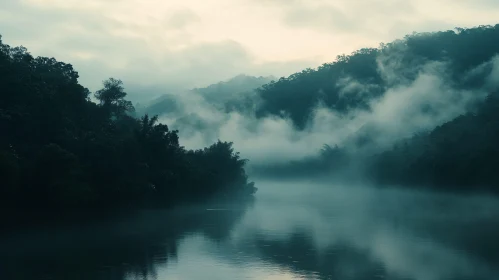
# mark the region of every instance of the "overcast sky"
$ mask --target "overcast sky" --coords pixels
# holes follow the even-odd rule
[[[53,56],[62,61],[73,64],[80,74],[83,85],[95,90],[105,78],[112,76],[123,80],[125,85],[146,86],[163,86],[167,88],[189,88],[207,85],[243,73],[253,75],[287,75],[307,67],[314,67],[333,60],[338,54],[349,53],[361,47],[376,47],[381,42],[387,42],[415,31],[430,31],[499,23],[499,1],[493,0],[291,0],[84,0],[0,0],[0,32],[5,43],[12,45],[25,45],[33,55]]]

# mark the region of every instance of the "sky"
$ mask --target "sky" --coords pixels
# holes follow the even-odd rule
[[[0,32],[3,42],[13,46],[24,45],[33,55],[49,56],[73,65],[80,74],[80,82],[92,90],[97,90],[105,78],[112,77],[122,79],[127,87],[160,88],[166,91],[204,86],[242,74],[262,76],[285,76],[308,67],[317,67],[323,63],[333,61],[337,55],[351,52],[362,47],[376,47],[382,42],[388,42],[413,32],[432,31],[497,23],[499,12],[499,0],[306,0],[186,0],[180,1],[156,0],[0,0]]]

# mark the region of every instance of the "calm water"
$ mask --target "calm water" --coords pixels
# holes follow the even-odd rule
[[[18,279],[93,279],[221,279],[336,279],[369,280],[373,279],[458,280],[499,280],[499,200],[482,196],[458,196],[386,189],[378,190],[364,188],[320,185],[309,183],[260,183],[256,200],[246,205],[210,205],[167,211],[154,210],[141,212],[134,216],[109,219],[78,226],[63,226],[47,229],[42,228],[0,238],[0,280]]]

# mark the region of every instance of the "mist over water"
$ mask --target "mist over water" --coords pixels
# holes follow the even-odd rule
[[[499,23],[499,0],[452,1],[218,0],[211,1],[65,0],[0,0],[0,231],[0,280],[237,280],[241,279],[436,280],[499,280]]]
[[[0,275],[4,279],[353,279],[403,279],[426,280],[447,279],[451,280],[472,279],[494,280],[498,278],[499,244],[496,239],[499,232],[499,200],[480,194],[468,196],[389,188],[380,189],[351,185],[334,185],[311,181],[293,182],[257,181],[260,189],[252,203],[205,205],[179,208],[175,210],[150,210],[131,217],[112,218],[76,226],[63,226],[50,229],[40,229],[1,238]]]
[[[250,166],[258,166],[272,164],[280,164],[317,155],[323,144],[342,147],[352,153],[361,154],[371,154],[388,149],[397,141],[423,132],[427,132],[442,124],[470,111],[485,98],[490,91],[498,87],[496,74],[499,68],[499,59],[495,57],[479,66],[465,73],[462,82],[478,77],[485,81],[482,87],[470,89],[454,82],[449,75],[449,62],[442,61],[419,62],[414,65],[403,64],[401,56],[404,50],[395,48],[377,56],[377,71],[382,79],[382,83],[371,83],[357,80],[347,75],[339,79],[330,78],[342,97],[363,98],[367,99],[368,108],[351,109],[346,113],[340,113],[319,100],[311,112],[303,129],[298,129],[287,113],[262,117],[256,117],[255,112],[263,101],[255,89],[240,93],[236,88],[233,92],[233,99],[228,99],[226,95],[217,96],[217,91],[202,95],[195,91],[189,91],[165,95],[162,100],[167,100],[162,111],[151,110],[155,113],[161,112],[160,121],[180,131],[179,135],[186,148],[193,149],[201,148],[219,139],[234,142],[234,147],[246,158],[250,159]],[[238,103],[250,102],[249,107],[244,110],[225,111],[222,105],[228,100]],[[369,139],[369,144],[359,147],[355,144],[360,139]]]
[[[259,202],[262,208],[254,207],[255,218],[246,220],[247,225],[257,243],[271,245],[262,249],[268,257],[282,263],[286,253],[293,263],[285,262],[290,268],[316,271],[324,279],[373,279],[378,277],[388,279],[493,279],[499,275],[496,266],[498,260],[497,245],[493,240],[499,229],[498,217],[499,209],[496,199],[478,195],[470,197],[395,189],[375,189],[362,186],[334,186],[323,184],[302,182],[294,184],[270,183],[267,187],[268,193],[261,193]]]

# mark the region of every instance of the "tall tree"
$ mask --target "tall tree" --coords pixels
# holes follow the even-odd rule
[[[115,116],[120,116],[129,112],[134,112],[134,107],[130,101],[124,100],[127,94],[124,90],[123,83],[120,79],[110,78],[107,80],[103,81],[104,88],[97,91],[94,96],[99,100],[101,106],[105,108],[107,111]]]

